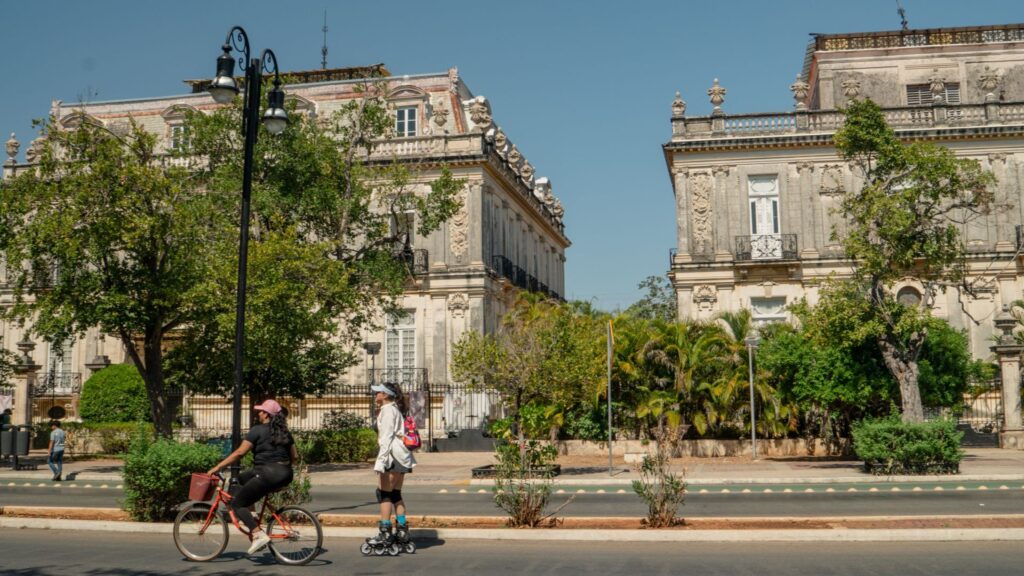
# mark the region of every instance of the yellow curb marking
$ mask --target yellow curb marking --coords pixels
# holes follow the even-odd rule
[[[698,492],[701,494],[707,494],[708,492],[708,490],[706,489],[702,489]]]
[[[899,492],[902,490],[898,487],[892,487],[891,490],[893,492]]]
[[[848,489],[847,492],[858,492],[857,488],[852,487]]]
[[[982,485],[977,488],[979,490],[988,490],[987,486],[983,485]]]
[[[560,489],[555,492],[557,494],[564,494],[565,492],[565,490],[564,489]]]
[[[22,485],[27,487],[31,486],[31,483],[30,482],[26,482]]]
[[[14,482],[10,482],[9,481],[8,486],[16,486],[16,483]]]
[[[620,489],[616,492],[619,494],[625,494],[626,492],[624,489]]]
[[[579,489],[575,492],[578,493],[586,493],[586,490],[582,489]]]
[[[483,494],[487,493],[487,490],[484,489],[480,489],[476,491],[478,492],[476,493]]]
[[[808,488],[803,491],[806,493],[813,493],[816,491],[812,488]]]
[[[966,490],[966,488],[962,486],[957,486],[956,489],[958,491],[962,491]]]
[[[923,490],[921,487],[917,486],[915,486],[912,491],[917,492],[919,492]]]
[[[109,488],[109,485],[105,484],[101,485],[100,486],[101,489],[105,489]]]
[[[825,490],[828,493],[834,493],[835,491],[835,489],[830,487]]]
[[[740,492],[743,493],[751,493],[751,490],[749,489],[744,489]]]
[[[721,492],[722,493],[730,493],[730,490],[726,489],[722,489]]]
[[[944,491],[944,489],[940,486],[936,486],[934,489],[934,491]]]
[[[763,493],[770,493],[774,492],[769,488],[767,488],[763,490]]]
[[[463,494],[467,493],[467,490],[465,489],[460,489],[458,492],[458,493]]]
[[[595,493],[602,494],[606,493],[606,491],[602,489],[600,489]]]
[[[123,485],[119,484],[114,487],[117,489],[122,489],[123,487]]]
[[[41,482],[36,486],[43,487],[47,486],[46,485],[45,483]],[[51,484],[51,486],[56,486],[56,484]]]
[[[448,493],[448,490],[446,489],[441,489],[440,488],[439,493]]]
[[[87,484],[83,487],[87,488],[91,488],[94,487],[90,484]]]
[[[867,491],[872,492],[878,492],[878,488],[876,487],[872,487]]]
[[[1007,490],[1009,489],[1008,486],[1004,485],[1002,485],[998,487],[1000,488],[998,489],[1003,490]]]
[[[792,493],[792,490],[788,488],[787,488],[782,491],[785,493]]]

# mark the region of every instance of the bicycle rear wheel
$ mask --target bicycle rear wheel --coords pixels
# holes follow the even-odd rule
[[[277,511],[276,516],[272,515],[267,524],[267,533],[271,539],[269,547],[275,557],[280,563],[290,565],[303,565],[313,560],[320,553],[322,542],[322,529],[319,521],[313,514],[302,508],[295,506],[287,506]]]
[[[228,542],[228,528],[220,514],[214,514],[205,531],[199,533],[206,521],[210,511],[210,504],[204,503],[195,503],[187,506],[179,513],[174,522],[173,529],[173,537],[176,547],[187,559],[195,561],[208,561],[214,559],[224,551]]]

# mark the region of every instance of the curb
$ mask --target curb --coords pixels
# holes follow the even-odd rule
[[[568,530],[546,529],[479,529],[439,528],[435,529],[412,529],[412,536],[419,539],[452,540],[561,541],[608,541],[611,537],[617,541],[637,542],[913,542],[984,541],[1024,541],[1024,528],[1009,529],[861,529],[833,530],[797,529],[781,531],[777,530],[706,530],[702,531],[622,529],[613,530],[577,529]],[[0,517],[0,528],[26,529],[99,531],[129,533],[171,534],[172,525],[167,523],[154,524],[129,522]],[[323,533],[326,538],[365,538],[370,530],[365,528],[323,527]]]
[[[589,528],[585,525],[599,523],[609,518],[570,518],[565,521],[573,527],[523,529],[499,527],[504,521],[503,517],[467,517],[443,516],[424,518],[424,523],[428,522],[441,525],[460,522],[482,522],[480,526],[455,528],[439,527],[413,528],[412,533],[417,539],[440,540],[592,541],[668,542],[921,542],[972,541],[1024,541],[1024,528],[1016,527],[976,528],[850,528],[839,525],[844,521],[891,521],[908,520],[999,519],[1019,523],[1024,515],[978,516],[955,517],[929,516],[911,517],[907,516],[893,517],[878,516],[847,518],[831,517],[713,518],[709,520],[749,523],[755,521],[769,524],[813,522],[830,526],[826,528],[764,528],[718,529],[694,527],[686,529]],[[172,523],[147,523],[126,521],[124,511],[107,508],[34,508],[9,506],[0,509],[0,528],[58,530],[80,530],[128,533],[171,534]],[[331,538],[364,538],[371,532],[374,517],[337,514],[321,514],[324,536]],[[362,522],[367,526],[330,526],[335,522]],[[16,516],[36,512],[62,517],[40,517]]]

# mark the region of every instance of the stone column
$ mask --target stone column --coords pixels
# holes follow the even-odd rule
[[[1003,415],[1003,423],[999,441],[1000,447],[1010,449],[1024,449],[1024,424],[1022,424],[1021,409],[1020,371],[1021,356],[1024,346],[1017,344],[1012,332],[1017,323],[1015,318],[1010,314],[1006,305],[994,321],[996,328],[1002,331],[999,343],[990,349],[998,355],[1001,371]]]
[[[32,417],[31,394],[31,389],[35,385],[36,375],[41,366],[34,363],[30,353],[35,347],[35,343],[26,337],[15,346],[22,352],[15,366],[15,389],[12,419],[11,423],[15,425],[30,425]]]

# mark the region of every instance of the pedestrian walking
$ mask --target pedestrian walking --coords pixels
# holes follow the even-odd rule
[[[62,481],[62,466],[64,453],[65,449],[66,433],[61,427],[61,422],[57,420],[53,420],[49,423],[51,428],[47,463],[53,473],[52,480],[56,482]]]
[[[379,505],[380,519],[378,525],[379,533],[366,541],[370,548],[389,548],[396,543],[403,549],[409,541],[407,511],[401,491],[406,473],[411,473],[416,464],[415,458],[404,442],[404,415],[408,410],[407,400],[396,382],[370,386],[379,412],[376,420],[378,437],[378,453],[374,466],[378,481],[376,496]],[[395,529],[392,535],[392,513],[395,517]]]

